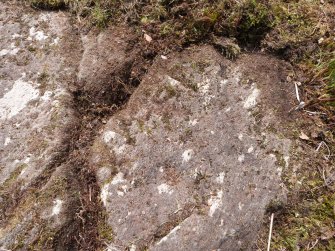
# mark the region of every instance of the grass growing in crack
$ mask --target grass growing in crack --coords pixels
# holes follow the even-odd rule
[[[327,82],[328,93],[333,97],[335,97],[335,58],[333,59],[331,59],[329,63],[326,71],[326,76],[325,78],[328,83]],[[332,105],[335,106],[335,102],[332,102]]]
[[[63,9],[67,6],[68,0],[30,0],[31,5],[36,8],[45,9],[49,9],[54,10],[59,9]]]
[[[99,6],[95,6],[92,10],[91,14],[92,18],[92,20],[93,24],[99,27],[99,28],[103,28],[107,26],[109,17],[110,17],[110,14],[108,10],[105,10]]]

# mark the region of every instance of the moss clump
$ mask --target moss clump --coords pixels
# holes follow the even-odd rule
[[[67,7],[68,0],[31,0],[31,5],[36,8],[45,9],[55,10],[58,9],[63,9]]]
[[[260,2],[255,0],[251,0],[246,3],[242,8],[239,20],[237,27],[237,37],[240,42],[245,43],[259,43],[264,38],[266,34],[273,26],[273,16],[271,12],[271,8],[268,6]]]
[[[113,241],[114,234],[112,228],[108,225],[107,220],[108,222],[108,217],[106,213],[105,212],[101,212],[98,219],[97,228],[99,238],[101,242],[105,242],[108,243],[112,241]]]
[[[177,90],[170,84],[169,84],[165,86],[165,89],[167,93],[169,99],[170,98],[177,96]]]
[[[311,242],[315,242],[316,239],[322,240],[317,243],[314,250],[334,250],[327,248],[334,246],[333,233],[334,211],[333,207],[335,198],[334,195],[324,195],[315,200],[307,201],[290,210],[290,215],[285,217],[287,222],[276,227],[276,231],[274,232],[273,245],[274,250],[295,250],[299,247],[303,250],[307,249]]]
[[[100,28],[103,28],[107,26],[108,22],[109,19],[111,14],[110,13],[108,10],[106,10],[99,6],[96,6],[92,9],[91,16],[93,24]]]
[[[6,179],[4,183],[0,186],[0,194],[2,190],[4,190],[12,185],[17,179],[20,174],[24,168],[28,167],[28,165],[26,164],[21,164],[16,167],[16,168],[10,175],[8,179]]]
[[[331,59],[329,63],[326,71],[326,80],[328,81],[327,85],[328,87],[328,91],[334,98],[335,96],[335,58],[333,59]]]

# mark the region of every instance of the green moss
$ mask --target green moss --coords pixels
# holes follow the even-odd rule
[[[27,164],[21,164],[16,167],[16,168],[10,175],[8,179],[6,179],[4,183],[0,186],[0,192],[5,189],[9,187],[14,183],[16,182],[18,177],[22,171],[22,170],[28,166]]]
[[[169,98],[175,97],[177,94],[177,92],[175,88],[171,84],[167,84],[165,87],[165,89]]]
[[[137,120],[138,127],[140,131],[140,132],[144,132],[144,131],[145,127],[144,129],[145,124],[143,120]]]
[[[310,242],[325,236],[333,230],[332,225],[335,219],[334,214],[334,209],[335,195],[331,194],[332,195],[324,195],[313,200],[306,201],[303,203],[296,206],[298,207],[290,209],[290,214],[286,217],[287,223],[278,225],[275,232],[274,231],[273,246],[274,250],[295,250],[299,247],[305,250]],[[324,241],[316,243],[315,250],[333,250],[328,248],[334,245],[332,238],[328,239],[324,237]]]
[[[165,129],[170,130],[172,129],[171,120],[171,116],[168,112],[164,112],[162,116],[162,119],[161,119],[163,123]]]
[[[36,8],[47,9],[51,9],[53,10],[58,9],[62,9],[66,7],[67,6],[68,0],[31,0],[30,2],[32,6]]]
[[[333,96],[335,96],[335,58],[332,58],[328,64],[326,72],[326,77],[328,88],[328,92]]]
[[[109,18],[110,18],[110,12],[107,10],[106,10],[99,6],[96,6],[92,9],[91,16],[93,24],[101,28],[103,28],[107,26]]]
[[[186,128],[183,132],[183,133],[180,134],[179,139],[181,142],[185,143],[191,139],[192,135],[192,130],[190,128]]]
[[[34,246],[34,250],[46,250],[49,246],[49,249],[52,245],[54,238],[56,234],[57,233],[53,230],[49,229],[46,227],[42,230],[44,231],[41,231],[37,241],[36,240],[36,244]]]
[[[66,196],[66,195],[68,191],[68,182],[66,177],[61,176],[52,180],[50,185],[45,189],[38,192],[37,197],[38,201],[39,201],[44,204],[49,204],[51,200],[53,200],[56,196],[59,197]]]
[[[108,225],[107,221],[108,217],[106,213],[104,212],[100,213],[100,214],[97,226],[98,234],[100,241],[107,242],[107,243],[113,241],[114,233],[113,234],[113,229]]]
[[[33,52],[37,51],[37,48],[33,46],[30,45],[26,48],[28,48],[28,51]]]
[[[174,26],[168,23],[164,23],[160,28],[160,34],[163,36],[170,35],[168,34],[173,34],[175,32],[174,27]]]

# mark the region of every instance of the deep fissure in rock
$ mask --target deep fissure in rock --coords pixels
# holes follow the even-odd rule
[[[90,147],[98,131],[112,114],[121,109],[126,104],[133,92],[139,84],[146,71],[141,71],[135,77],[131,74],[133,68],[140,64],[143,58],[139,58],[139,62],[126,62],[115,72],[110,76],[110,80],[106,83],[99,84],[95,88],[84,92],[81,85],[77,84],[73,93],[73,108],[78,114],[77,125],[70,146],[70,152],[67,163],[70,169],[68,174],[69,187],[78,193],[75,203],[68,208],[68,212],[70,220],[56,235],[52,244],[53,250],[96,250],[104,245],[103,240],[99,232],[99,224],[106,224],[104,209],[100,200],[100,190],[95,173],[94,167],[90,166],[88,158],[90,151]]]

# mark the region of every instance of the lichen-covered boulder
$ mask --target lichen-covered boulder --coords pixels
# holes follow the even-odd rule
[[[92,147],[91,165],[95,168],[98,180],[101,187],[101,199],[107,211],[109,225],[113,231],[114,237],[113,242],[109,244],[109,250],[182,250],[248,250],[255,239],[267,206],[272,200],[285,200],[285,195],[282,189],[281,178],[282,169],[288,164],[290,140],[277,136],[273,131],[280,123],[275,114],[286,112],[290,99],[287,94],[291,90],[282,78],[286,70],[285,64],[266,55],[256,54],[243,55],[235,61],[229,61],[223,57],[210,46],[201,46],[188,49],[183,52],[169,55],[168,59],[162,58],[157,59],[124,109],[112,116],[100,133]],[[271,98],[272,94],[277,92],[279,96]],[[263,88],[269,91],[263,92]]]
[[[13,250],[33,248],[41,250],[46,242],[52,242],[52,236],[66,220],[64,213],[68,198],[66,190],[66,174],[60,165],[68,153],[69,141],[72,132],[70,129],[77,119],[72,107],[72,97],[67,90],[68,82],[76,75],[75,54],[75,49],[71,47],[71,28],[69,19],[63,12],[43,13],[35,12],[10,1],[0,2],[0,155],[0,247]],[[67,55],[66,50],[72,52]]]

